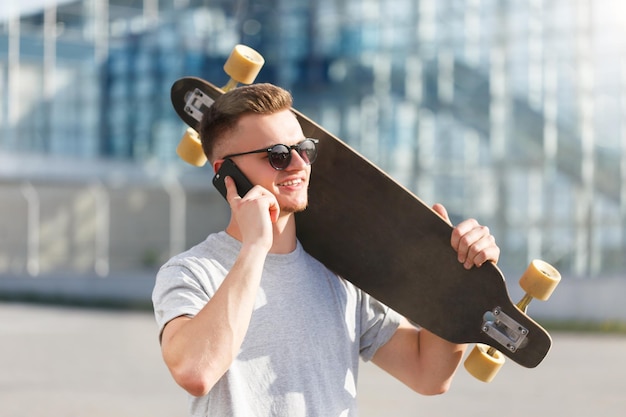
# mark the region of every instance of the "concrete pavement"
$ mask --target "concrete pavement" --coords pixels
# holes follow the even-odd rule
[[[148,312],[83,309],[22,304],[0,303],[0,417],[7,417],[83,417],[174,417],[186,415],[186,400],[182,391],[172,381],[160,357],[153,317]],[[399,383],[370,364],[363,365],[359,379],[360,417],[463,416],[505,415],[509,417],[534,416],[602,417],[623,416],[626,409],[626,397],[623,393],[626,383],[626,336],[578,335],[556,333],[554,337],[554,348],[544,362],[534,370],[524,369],[509,361],[491,384],[484,384],[474,380],[461,368],[450,393],[436,397],[425,397],[414,394]]]

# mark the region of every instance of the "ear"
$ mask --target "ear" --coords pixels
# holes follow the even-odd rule
[[[216,174],[218,172],[222,165],[224,161],[223,159],[219,159],[219,160],[214,161],[212,167],[213,165],[214,174]]]

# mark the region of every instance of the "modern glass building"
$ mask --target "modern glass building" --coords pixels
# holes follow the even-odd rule
[[[131,245],[142,249],[134,259],[161,258],[201,238],[191,232],[207,213],[190,211],[189,189],[210,193],[208,170],[190,168],[177,161],[174,150],[184,127],[170,106],[169,89],[176,78],[191,75],[226,83],[221,66],[235,43],[245,43],[263,54],[267,62],[258,79],[291,89],[298,108],[352,145],[429,203],[443,202],[457,219],[473,216],[491,227],[502,248],[502,268],[520,272],[531,258],[542,258],[575,277],[619,276],[626,268],[626,6],[619,0],[245,0],[22,0],[4,2],[0,12],[0,161],[0,183],[5,215],[20,218],[26,232],[13,224],[4,224],[0,245],[0,271],[39,273],[61,268],[79,271],[92,268],[104,276],[117,264],[131,268],[134,261],[118,262],[116,248]],[[127,239],[110,224],[126,214],[111,194],[119,181],[142,177],[138,188],[151,189],[162,187],[167,197],[149,204],[167,207],[151,224],[168,221],[160,239]],[[96,214],[67,209],[65,224],[58,217],[63,203],[56,204],[56,217],[46,212],[45,183],[72,184],[91,195],[88,205]],[[48,222],[75,235],[66,251],[43,250]],[[77,234],[91,247],[83,262],[55,261],[54,256],[77,259],[82,244]],[[182,193],[188,197],[183,208],[172,202]],[[133,192],[122,197],[129,207]],[[176,224],[188,232],[177,235]],[[75,220],[92,214],[93,220]],[[76,224],[87,225],[82,233]]]

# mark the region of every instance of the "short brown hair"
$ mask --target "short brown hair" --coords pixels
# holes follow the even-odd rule
[[[291,108],[293,100],[289,92],[277,86],[266,83],[253,84],[236,88],[219,97],[204,114],[199,129],[203,150],[209,161],[213,161],[213,151],[216,143],[227,133],[235,127],[241,116],[248,114],[270,114]]]

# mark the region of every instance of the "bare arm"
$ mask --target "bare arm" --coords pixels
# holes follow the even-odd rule
[[[466,345],[459,345],[451,343],[437,336],[425,329],[418,329],[404,319],[390,340],[378,350],[374,357],[373,362],[417,392],[427,395],[440,394],[448,390],[460,362],[466,349]],[[464,264],[465,268],[479,267],[487,261],[498,262],[500,251],[488,229],[472,219],[463,222],[453,229],[451,240],[451,245],[457,252],[459,262]],[[448,214],[442,205],[434,205],[434,209],[444,219],[449,222]]]
[[[466,345],[457,345],[446,341],[424,329],[417,329],[404,318],[398,329],[389,341],[377,351],[372,361],[377,365],[415,391],[424,395],[436,395],[447,391],[452,381],[453,377],[466,349]]]
[[[228,200],[242,234],[242,248],[233,266],[216,292],[202,310],[193,318],[179,317],[171,321],[165,326],[162,337],[162,352],[165,362],[177,383],[194,396],[204,396],[230,367],[240,348],[248,328],[261,278],[264,262],[272,243],[272,221],[276,215],[267,213],[277,210],[276,199],[268,192],[258,187],[250,191],[243,199],[237,195],[232,181],[229,177],[226,184],[228,191]]]

